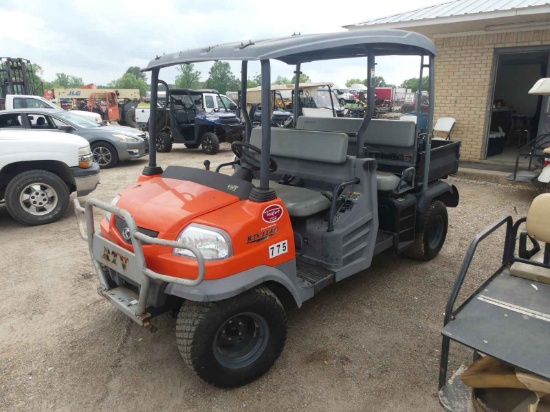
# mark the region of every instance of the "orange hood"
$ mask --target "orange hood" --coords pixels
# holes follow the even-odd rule
[[[117,206],[126,210],[133,216],[138,226],[159,232],[160,234],[169,235],[165,238],[175,238],[189,221],[199,216],[240,201],[238,197],[194,182],[174,179],[157,177],[144,182],[138,183],[122,191]]]

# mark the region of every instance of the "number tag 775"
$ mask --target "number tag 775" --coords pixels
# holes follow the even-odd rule
[[[269,246],[268,251],[269,249],[269,257],[270,259],[280,255],[288,252],[288,245],[287,240],[284,240],[284,241],[277,243],[273,245]]]

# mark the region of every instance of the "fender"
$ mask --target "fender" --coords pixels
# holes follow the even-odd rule
[[[311,296],[305,291],[299,291],[295,284],[296,276],[296,263],[294,259],[276,267],[264,266],[264,265],[253,268],[222,279],[212,280],[206,280],[197,286],[191,287],[171,283],[167,285],[165,292],[166,294],[180,297],[189,300],[199,302],[212,302],[227,299],[233,297],[261,284],[268,282],[275,282],[281,285],[287,289],[293,297],[298,307],[301,307],[302,302],[313,296],[313,290],[311,290]],[[305,296],[304,292],[309,295]]]
[[[417,203],[418,207],[417,209],[419,213],[426,213],[432,200],[437,198],[443,202],[448,207],[454,207],[458,206],[459,200],[459,193],[457,187],[441,181],[438,181],[427,189],[426,193],[419,193]]]

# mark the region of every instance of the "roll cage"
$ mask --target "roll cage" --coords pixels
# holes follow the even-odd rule
[[[425,155],[425,163],[422,189],[423,193],[428,189],[431,142],[428,136],[433,124],[434,100],[433,98],[436,48],[430,40],[421,34],[401,30],[386,29],[376,30],[291,36],[277,39],[251,40],[215,45],[204,48],[191,49],[156,57],[142,71],[151,71],[151,120],[149,125],[150,133],[154,133],[156,126],[157,95],[160,69],[175,65],[211,61],[241,61],[241,80],[240,107],[246,107],[248,61],[261,61],[261,85],[271,85],[271,60],[275,59],[291,65],[295,65],[296,78],[293,97],[294,127],[299,115],[299,76],[302,64],[308,62],[346,58],[367,57],[368,77],[367,105],[368,109],[357,132],[357,158],[365,158],[366,154],[364,149],[365,133],[374,114],[375,98],[373,78],[376,57],[391,55],[416,55],[421,57],[420,72],[420,85],[426,68],[428,69],[430,98],[427,128],[428,134],[423,140]],[[262,127],[261,161],[259,193],[265,193],[265,198],[269,200],[269,165],[271,138],[271,127]],[[261,94],[262,113],[261,120],[263,125],[271,124],[271,87],[262,87]],[[144,168],[143,175],[154,175],[162,173],[162,168],[156,164],[156,156],[154,139],[150,139],[149,165]],[[246,129],[245,140],[249,142],[252,125],[246,109],[243,113]]]

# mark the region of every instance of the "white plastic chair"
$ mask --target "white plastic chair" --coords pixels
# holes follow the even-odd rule
[[[434,138],[438,139],[434,136],[436,132],[447,134],[444,140],[450,140],[451,131],[456,123],[456,119],[455,119],[451,117],[442,117],[444,118],[439,118],[436,123],[433,130],[433,138]]]

